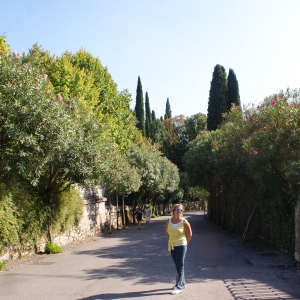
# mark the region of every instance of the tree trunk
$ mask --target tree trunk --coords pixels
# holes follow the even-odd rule
[[[112,227],[111,220],[112,219],[111,216],[111,194],[108,190],[108,198],[109,212],[109,225],[108,223],[109,227],[109,231],[111,231]]]
[[[227,187],[225,186],[223,190],[222,196],[223,202],[224,200],[223,207],[222,215],[221,226],[224,230],[226,226],[225,221],[226,217],[227,201],[228,194],[227,191]]]
[[[118,198],[118,193],[116,193],[116,215],[117,227],[117,231],[119,228],[119,224],[118,219],[119,213]]]
[[[213,186],[210,190],[210,221],[215,224],[216,224],[217,218],[217,203],[218,197],[216,192],[216,188],[214,187]]]
[[[257,207],[257,206],[256,204],[249,218],[245,229],[243,234],[241,238],[241,242],[244,243],[246,239],[249,232],[250,227],[255,215]]]
[[[53,206],[52,197],[51,199],[52,194],[50,193],[49,192],[48,196],[50,200],[48,208],[48,237],[50,242],[52,243],[53,241],[52,224],[52,216]]]
[[[123,217],[123,227],[125,227],[125,207],[124,200],[124,196],[122,196],[122,207],[123,215],[122,213]]]
[[[231,222],[230,229],[231,233],[234,229],[234,217],[235,211],[236,201],[234,198],[234,201],[232,209]]]
[[[49,240],[51,243],[53,240],[52,227],[51,220],[49,220],[48,228],[48,232]]]
[[[224,199],[224,203],[223,207],[222,218],[221,226],[224,230],[225,226],[225,222],[226,208],[226,199]]]

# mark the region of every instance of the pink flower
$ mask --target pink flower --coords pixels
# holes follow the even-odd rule
[[[257,151],[253,151],[253,154],[256,155],[259,153]]]
[[[44,80],[46,81],[48,77],[48,75],[46,74],[42,75],[44,76]]]
[[[15,58],[20,59],[20,54],[15,51],[14,50],[13,54]]]
[[[56,98],[61,101],[62,101],[62,96],[60,94],[56,94]]]
[[[272,106],[276,105],[277,101],[276,100],[272,100],[271,103]]]
[[[65,105],[64,101],[63,100],[61,95],[60,94],[56,94],[56,99],[58,99],[61,104]]]

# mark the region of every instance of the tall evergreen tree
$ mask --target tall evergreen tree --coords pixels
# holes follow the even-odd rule
[[[138,76],[138,81],[136,93],[136,99],[135,114],[138,122],[136,123],[137,128],[141,130],[143,135],[145,136],[145,124],[144,107],[144,103],[142,87],[140,76]]]
[[[152,110],[152,115],[151,113],[152,118],[152,122],[156,120],[156,115],[154,110]]]
[[[208,109],[207,122],[207,130],[216,130],[218,126],[222,121],[223,117],[222,114],[227,112],[227,80],[226,71],[224,67],[220,65],[216,65],[214,69],[209,95]]]
[[[148,94],[146,91],[145,102],[145,109],[146,115],[145,128],[145,132],[147,137],[151,137],[151,129],[152,117],[151,113],[149,99]]]
[[[229,111],[231,108],[232,103],[233,103],[237,106],[241,106],[239,91],[239,87],[235,72],[231,69],[229,69],[228,80],[228,94],[227,107]]]
[[[152,110],[151,117],[150,135],[150,137],[155,143],[156,141],[156,134],[158,131],[158,122],[160,122],[156,119],[156,115],[154,110]]]
[[[164,119],[167,119],[172,118],[172,113],[169,101],[169,98],[167,98],[166,107]]]

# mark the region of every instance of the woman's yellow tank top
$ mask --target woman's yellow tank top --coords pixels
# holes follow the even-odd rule
[[[187,244],[186,233],[185,235],[184,223],[183,225],[184,218],[180,223],[172,225],[171,220],[171,218],[168,223],[168,230],[167,228],[169,236],[168,247],[168,251],[174,250],[174,246],[185,245]]]

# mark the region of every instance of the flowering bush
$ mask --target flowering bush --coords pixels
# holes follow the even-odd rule
[[[200,136],[190,145],[190,149],[185,156],[185,167],[189,176],[193,182],[208,190],[210,194],[210,207],[211,220],[224,227],[240,229],[244,226],[246,235],[252,220],[256,217],[256,221],[262,224],[257,234],[264,234],[267,239],[292,251],[294,243],[294,210],[296,202],[296,197],[300,191],[300,154],[299,150],[300,144],[300,95],[298,90],[288,90],[271,96],[264,99],[263,103],[256,107],[246,107],[242,113],[240,107],[233,107],[230,113],[224,116],[225,121],[219,129]]]

